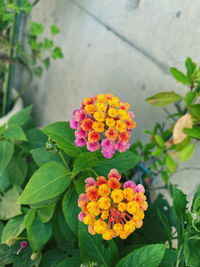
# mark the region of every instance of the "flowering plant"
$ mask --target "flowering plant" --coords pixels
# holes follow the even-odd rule
[[[120,152],[124,152],[130,148],[129,140],[132,129],[136,127],[136,123],[133,121],[134,115],[130,110],[129,112],[130,106],[127,102],[123,102],[117,97],[112,94],[100,94],[89,98],[88,97],[83,100],[81,109],[76,109],[73,113],[74,118],[70,122],[70,127],[76,130],[75,133],[76,138],[75,143],[78,147],[83,147],[81,146],[87,145],[87,149],[92,152],[98,150],[102,147],[101,153],[107,158],[112,158],[116,150]]]
[[[82,193],[79,197],[78,201],[78,205],[82,210],[78,216],[80,221],[82,221],[88,225],[88,231],[93,235],[98,234],[102,234],[103,239],[108,240],[118,236],[122,239],[126,239],[136,228],[140,228],[143,224],[142,220],[145,216],[143,211],[147,209],[148,205],[146,201],[146,196],[144,195],[145,189],[141,184],[137,185],[131,180],[124,183],[122,191],[120,182],[121,176],[116,169],[112,169],[108,175],[108,180],[103,176],[97,177],[95,182],[94,178],[90,177],[85,180],[86,184],[85,188],[86,194]]]

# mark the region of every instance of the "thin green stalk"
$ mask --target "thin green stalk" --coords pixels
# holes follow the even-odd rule
[[[179,265],[182,259],[181,256],[183,249],[183,245],[181,245],[178,251],[178,253],[175,267],[179,267]]]
[[[91,171],[96,177],[100,176],[91,168],[87,168],[88,171]]]
[[[68,170],[70,170],[68,165],[60,149],[58,153],[62,160],[65,166]]]

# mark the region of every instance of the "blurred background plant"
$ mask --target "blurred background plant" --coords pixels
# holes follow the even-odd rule
[[[60,32],[57,25],[51,25],[50,30],[50,37],[42,36],[45,29],[42,24],[35,22],[30,22],[28,29],[21,39],[20,36],[20,28],[23,14],[30,14],[34,6],[38,1],[32,3],[28,0],[0,0],[0,117],[3,116],[12,108],[13,104],[17,99],[12,100],[12,91],[15,86],[15,72],[17,67],[22,66],[27,71],[28,75],[26,80],[19,90],[18,98],[24,94],[34,76],[41,77],[44,69],[48,70],[51,60],[61,59],[64,57],[61,48],[54,44],[54,36]]]
[[[170,72],[175,79],[187,87],[186,95],[182,96],[177,93],[172,91],[168,92],[161,92],[146,99],[146,102],[157,107],[163,107],[167,115],[165,119],[162,123],[156,123],[152,130],[144,130],[144,133],[150,135],[149,141],[147,144],[143,144],[140,140],[135,143],[131,146],[131,150],[140,156],[142,159],[131,172],[126,175],[131,176],[134,172],[135,178],[138,179],[142,182],[149,184],[156,181],[156,177],[160,174],[165,184],[164,188],[168,188],[170,177],[174,172],[190,169],[200,170],[199,166],[194,167],[194,166],[178,169],[180,163],[189,160],[193,154],[197,143],[200,139],[200,67],[189,58],[187,58],[185,62],[186,70],[185,74],[175,68],[170,68]],[[172,113],[165,107],[172,104],[174,104],[176,112]]]

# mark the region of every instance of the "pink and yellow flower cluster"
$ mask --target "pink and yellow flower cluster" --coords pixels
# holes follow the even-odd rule
[[[94,178],[90,177],[86,179],[85,193],[80,194],[78,201],[78,206],[82,209],[78,216],[79,220],[88,226],[89,233],[93,235],[98,234],[102,234],[103,239],[110,240],[118,236],[122,239],[126,239],[130,234],[134,232],[136,228],[140,228],[143,224],[144,212],[148,207],[146,199],[144,187],[141,184],[137,185],[131,180],[124,183],[123,188],[120,182],[121,176],[116,169],[112,169],[108,175],[107,180],[104,176],[100,176],[95,180]]]
[[[130,110],[129,112],[130,106],[127,102],[123,102],[117,97],[112,94],[100,94],[89,98],[88,97],[83,100],[81,109],[76,109],[73,113],[74,118],[70,122],[70,127],[76,130],[75,133],[76,138],[75,140],[75,144],[80,147],[87,145],[87,149],[92,152],[98,150],[102,147],[101,151],[105,158],[112,158],[117,149],[120,152],[125,152],[130,146],[129,142],[132,129],[136,127],[136,123],[133,121],[134,115]]]

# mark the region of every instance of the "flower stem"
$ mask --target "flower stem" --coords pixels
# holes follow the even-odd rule
[[[68,165],[60,149],[58,153],[62,160],[65,166],[68,170],[70,170]]]

